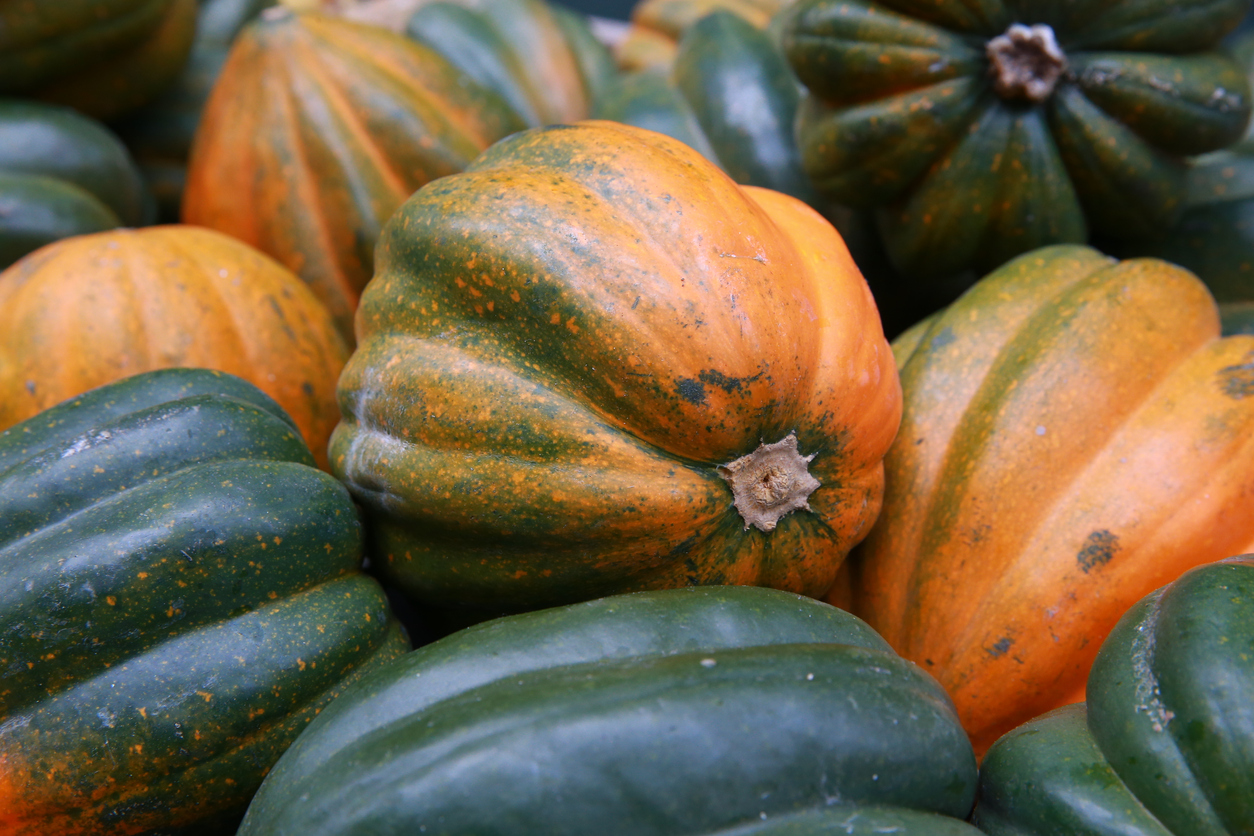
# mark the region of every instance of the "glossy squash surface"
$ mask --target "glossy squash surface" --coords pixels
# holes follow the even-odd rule
[[[1168,227],[1183,211],[1186,173],[1183,157],[1217,150],[1241,138],[1251,113],[1250,87],[1240,66],[1214,48],[1250,8],[1248,0],[1222,0],[1198,4],[1158,2],[1008,2],[923,4],[908,0],[809,0],[793,8],[782,35],[785,52],[808,91],[797,126],[803,162],[819,190],[835,203],[880,210],[880,223],[893,262],[908,275],[942,276],[968,268],[983,272],[1038,246],[1086,241],[1090,232],[1118,238],[1151,235]]]
[[[1254,678],[1248,653],[1254,642],[1254,557],[1247,555],[1197,568],[1138,603],[1122,618],[1101,649],[1089,680],[1087,704],[1070,706],[1022,726],[999,740],[984,760],[976,822],[992,836],[1066,832],[1082,836],[1166,836],[1173,834],[1229,836],[1254,830]]]
[[[276,399],[293,418],[319,461],[325,463],[325,444],[339,417],[334,398],[335,381],[349,353],[324,308],[294,275],[257,251],[212,230],[172,226],[108,232],[62,240],[28,256],[0,274],[0,427],[9,427],[60,401],[119,378],[154,369],[182,366],[215,368],[247,379]]]
[[[333,478],[317,470],[293,423],[272,400],[243,380],[207,370],[180,369],[141,374],[92,391],[0,433],[0,829],[11,836],[193,832],[205,824],[227,833],[274,761],[319,710],[351,680],[408,649],[378,584],[360,573],[362,529],[348,494]]]
[[[359,347],[340,380],[341,423],[332,440],[331,463],[373,519],[380,568],[418,599],[500,613],[591,598],[617,591],[697,584],[760,584],[821,596],[850,547],[863,537],[880,504],[882,455],[897,428],[901,393],[872,299],[836,232],[813,210],[783,194],[737,185],[695,151],[659,134],[605,121],[517,134],[491,148],[466,171],[422,188],[390,221],[381,244],[379,268],[359,311]],[[743,496],[777,515],[751,526],[733,504],[736,480]],[[768,446],[749,468],[734,464]]]
[[[353,339],[353,315],[360,292],[372,275],[374,245],[384,222],[413,191],[431,179],[457,172],[493,141],[523,126],[501,98],[477,85],[434,52],[394,32],[312,13],[298,14],[277,7],[240,33],[205,108],[192,151],[182,215],[184,222],[220,230],[264,251],[301,276],[328,308],[345,339]]]
[[[942,690],[915,666],[903,661],[857,618],[816,601],[773,590],[745,587],[712,587],[624,595],[487,622],[444,638],[369,674],[320,716],[270,774],[246,816],[240,836],[431,833],[668,834],[783,832],[809,818],[812,833],[860,831],[824,829],[840,823],[913,820],[915,834],[974,833],[951,817],[964,818],[973,799],[974,756]]]
[[[62,238],[128,225],[135,226],[146,220],[147,193],[139,170],[120,140],[104,126],[69,109],[14,99],[0,99],[0,269],[39,247]]]
[[[615,58],[625,70],[635,71],[645,69],[666,70],[676,55],[679,43],[686,31],[702,18],[717,12],[728,12],[744,20],[757,29],[766,29],[776,14],[791,4],[793,0],[641,0],[632,9],[630,17],[633,24],[626,37],[615,49]]]
[[[482,86],[499,94],[529,128],[588,119],[593,103],[616,71],[607,49],[597,41],[582,16],[546,0],[443,0],[422,5],[409,19],[405,34],[435,51]]]
[[[719,165],[737,182],[785,192],[814,206],[820,202],[802,167],[793,131],[800,94],[796,78],[769,35],[729,11],[717,11],[690,26],[681,39],[675,60],[668,73],[638,73],[621,77],[597,103],[595,116],[662,132],[688,144]]]
[[[1254,337],[1220,337],[1217,307],[1201,282],[1182,269],[1151,258],[1116,262],[1086,247],[1057,246],[1024,255],[978,283],[955,304],[897,339],[905,407],[900,433],[887,458],[885,509],[854,564],[853,607],[902,654],[924,666],[949,690],[979,752],[1009,728],[1059,705],[1083,699],[1085,678],[1101,640],[1136,600],[1192,567],[1251,549],[1254,535]]]

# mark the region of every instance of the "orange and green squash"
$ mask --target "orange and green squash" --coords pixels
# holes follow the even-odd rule
[[[182,210],[183,221],[220,230],[271,255],[305,280],[330,311],[343,337],[353,341],[353,314],[361,291],[372,276],[374,244],[385,221],[414,190],[428,181],[459,171],[493,141],[524,126],[500,96],[481,88],[432,50],[387,30],[312,13],[297,14],[275,6],[239,34],[204,110],[191,153]]]
[[[62,238],[124,226],[136,226],[147,220],[149,196],[135,162],[119,139],[100,123],[66,108],[15,99],[0,99],[0,270],[35,249]]]
[[[982,764],[980,800],[973,819],[988,836],[1044,836],[1061,832],[1078,836],[1233,836],[1254,831],[1254,669],[1249,662],[1254,640],[1254,556],[1246,555],[1193,569],[1168,586],[1149,595],[1126,613],[1101,647],[1089,678],[1087,702],[1063,708],[1023,725],[996,741]]]
[[[753,587],[709,587],[623,595],[495,620],[451,635],[366,674],[321,714],[269,774],[245,817],[239,836],[378,836],[413,833],[696,836],[707,834],[900,834],[904,836],[977,836],[964,822],[974,797],[975,757],[942,689],[917,667],[897,657],[880,638],[850,614],[800,596]]]
[[[494,145],[463,172],[420,189],[390,220],[380,241],[377,271],[358,310],[358,347],[339,382],[342,421],[331,440],[332,468],[363,506],[372,526],[375,566],[406,593],[424,602],[488,616],[589,599],[616,592],[701,584],[753,584],[822,596],[879,511],[883,456],[896,432],[900,406],[899,382],[871,295],[834,228],[808,206],[779,192],[737,185],[696,151],[663,135],[616,123],[595,121],[519,133]]]
[[[225,61],[231,44],[242,27],[266,8],[274,4],[274,0],[200,0],[194,40],[186,65],[171,86],[143,107],[115,122],[112,126],[130,149],[156,198],[161,223],[172,223],[178,220],[186,177],[186,164],[201,112]]]
[[[631,9],[631,25],[624,38],[614,48],[615,59],[622,68],[629,71],[648,70],[666,70],[676,57],[678,46],[685,32],[700,19],[712,13],[724,11],[735,15],[758,29],[765,30],[778,13],[791,4],[794,0],[642,0]]]
[[[1220,149],[1242,137],[1251,112],[1250,88],[1242,68],[1215,47],[1249,10],[1249,0],[1222,0],[1193,4],[1151,0],[1056,2],[995,0],[974,5],[954,0],[807,0],[791,8],[781,29],[784,51],[807,90],[797,126],[803,164],[821,193],[838,204],[875,209],[893,263],[908,276],[941,276],[969,269],[984,272],[1021,253],[1049,244],[1087,242],[1090,233],[1114,238],[1145,237],[1167,228],[1184,210],[1186,157]]]
[[[1221,337],[1217,306],[1199,279],[1179,267],[1153,259],[1113,260],[1085,246],[1059,245],[1022,255],[978,283],[952,305],[895,340],[905,404],[900,432],[886,459],[886,491],[882,514],[831,599],[851,606],[898,651],[930,672],[948,689],[978,752],[1018,724],[1055,707],[1084,699],[1085,679],[1101,641],[1136,600],[1195,566],[1254,549],[1254,336]]]
[[[61,401],[114,380],[154,369],[185,366],[217,369],[243,377],[271,396],[292,416],[318,461],[325,463],[325,445],[339,417],[333,390],[349,351],[326,311],[298,278],[262,254],[220,233],[192,227],[167,226],[107,232],[65,239],[38,250],[0,273],[0,430],[24,420]]]
[[[230,833],[266,772],[303,728],[339,691],[363,674],[404,653],[409,645],[377,583],[360,572],[363,531],[350,497],[338,482],[317,469],[293,422],[276,403],[247,382],[205,369],[176,369],[134,376],[81,395],[0,434],[0,831],[9,836],[130,836],[134,834]]]
[[[436,52],[483,87],[500,94],[528,128],[587,119],[594,103],[616,71],[609,52],[593,35],[584,17],[548,0],[441,0],[423,5],[408,19],[406,34]]]

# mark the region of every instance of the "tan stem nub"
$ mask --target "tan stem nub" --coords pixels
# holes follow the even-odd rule
[[[1011,25],[1005,33],[990,40],[986,45],[994,89],[1005,99],[1025,99],[1032,102],[1042,102],[1051,95],[1066,66],[1066,57],[1057,42],[1052,28],[1043,24],[1028,26],[1016,23]]]
[[[762,444],[753,452],[719,468],[719,473],[731,486],[735,507],[745,521],[745,529],[754,526],[765,532],[772,532],[780,518],[795,510],[809,510],[808,497],[821,483],[808,472],[808,464],[815,454],[805,457],[799,455],[796,434],[791,432],[786,438],[772,444]]]

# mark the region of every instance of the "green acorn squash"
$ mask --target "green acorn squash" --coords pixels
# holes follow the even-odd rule
[[[1247,555],[1196,568],[1142,600],[1126,613],[1101,648],[1089,677],[1087,703],[1068,706],[1021,726],[997,741],[984,760],[975,823],[990,836],[1033,836],[1066,832],[1075,836],[1233,836],[1254,831],[1254,665],[1254,556]]]
[[[138,375],[87,393],[0,433],[0,830],[9,836],[188,832],[237,820],[265,773],[301,730],[348,682],[408,649],[378,584],[360,573],[362,530],[351,500],[338,482],[317,469],[294,424],[272,400],[242,380],[207,370],[177,369]]]
[[[12,99],[0,99],[0,270],[35,249],[59,239],[124,226],[136,226],[147,221],[149,197],[138,168],[119,139],[100,123],[66,108]]]
[[[845,612],[799,596],[753,587],[714,587],[633,594],[500,619],[453,634],[368,674],[324,711],[266,779],[240,830],[240,836],[447,834],[649,834],[782,833],[809,818],[813,833],[861,831],[831,827],[859,820],[867,830],[896,816],[916,826],[901,833],[975,833],[960,822],[973,800],[975,758],[943,692],[928,675],[893,654],[867,626]]]
[[[685,31],[669,73],[645,72],[623,76],[597,101],[594,116],[655,130],[686,143],[723,168],[738,183],[765,187],[786,193],[817,207],[820,201],[802,168],[793,130],[800,93],[798,83],[784,57],[766,33],[731,12],[717,11],[697,21]]]
[[[895,264],[909,276],[941,276],[971,268],[984,273],[1016,255],[1047,244],[1085,242],[1090,233],[1118,238],[1151,236],[1169,226],[1184,209],[1186,157],[1216,150],[1239,140],[1251,115],[1250,87],[1240,66],[1214,48],[1248,11],[1249,0],[1220,0],[1197,4],[1093,0],[1070,3],[998,0],[976,4],[947,0],[807,0],[792,9],[782,31],[784,50],[807,91],[797,126],[803,163],[821,193],[837,203],[877,210],[888,251]]]
[[[736,184],[691,148],[660,134],[600,120],[523,132],[499,142],[461,173],[429,183],[395,213],[381,237],[378,268],[358,311],[359,346],[339,380],[342,415],[329,448],[332,470],[345,481],[370,517],[379,570],[415,599],[490,616],[644,589],[701,584],[753,584],[821,596],[879,511],[882,454],[896,430],[900,389],[871,295],[834,229],[805,204],[780,193]]]
[[[616,72],[608,50],[594,37],[584,17],[547,0],[442,0],[420,6],[407,22],[406,35],[439,54],[480,85],[500,95],[528,128],[587,119],[597,97]]]

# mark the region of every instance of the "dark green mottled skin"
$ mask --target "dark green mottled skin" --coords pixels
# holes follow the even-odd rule
[[[38,247],[66,237],[124,226],[137,226],[145,221],[146,190],[140,172],[122,142],[100,123],[66,108],[14,99],[0,99],[0,270]]]
[[[805,818],[834,825],[858,813],[845,805],[882,805],[866,814],[868,824],[914,821],[916,834],[965,834],[973,831],[941,816],[965,817],[972,798],[975,759],[942,691],[914,666],[904,663],[861,621],[843,612],[797,595],[751,587],[708,587],[624,595],[492,621],[450,636],[368,675],[327,710],[268,778],[241,829],[242,836],[441,834],[707,834],[734,827],[753,833],[765,821],[809,810]]]
[[[1079,836],[1229,836],[1254,829],[1254,710],[1251,699],[1254,690],[1254,557],[1247,555],[1196,568],[1131,608],[1103,645],[1088,680],[1087,702],[1057,710],[1008,734],[992,748],[983,763],[977,824],[992,836],[1067,833]]]
[[[53,2],[30,2],[26,0],[0,0],[0,92],[5,94],[27,90],[84,66],[110,53],[135,44],[153,31],[172,0],[57,0]]]
[[[376,583],[360,574],[361,526],[345,489],[318,469],[288,417],[268,397],[239,379],[215,372],[179,369],[132,377],[69,401],[0,434],[0,754],[0,829],[7,833],[173,833],[209,817],[238,815],[270,766],[307,722],[349,680],[406,650],[407,642]]]
[[[803,101],[798,128],[803,164],[821,194],[836,203],[876,209],[894,265],[910,276],[945,276],[965,269],[990,270],[1013,256],[1047,244],[1084,242],[1090,233],[1117,238],[1159,233],[1182,213],[1185,195],[1185,157],[1222,148],[1240,138],[1251,113],[1250,88],[1239,66],[1213,49],[1249,8],[1248,0],[1219,0],[1185,5],[1158,0],[1115,4],[1026,2],[918,3],[911,0],[809,0],[796,7],[783,34],[784,52],[811,95]],[[1050,96],[1038,104],[995,93],[983,47],[1013,23],[1050,25],[1066,58],[1065,72]]]

